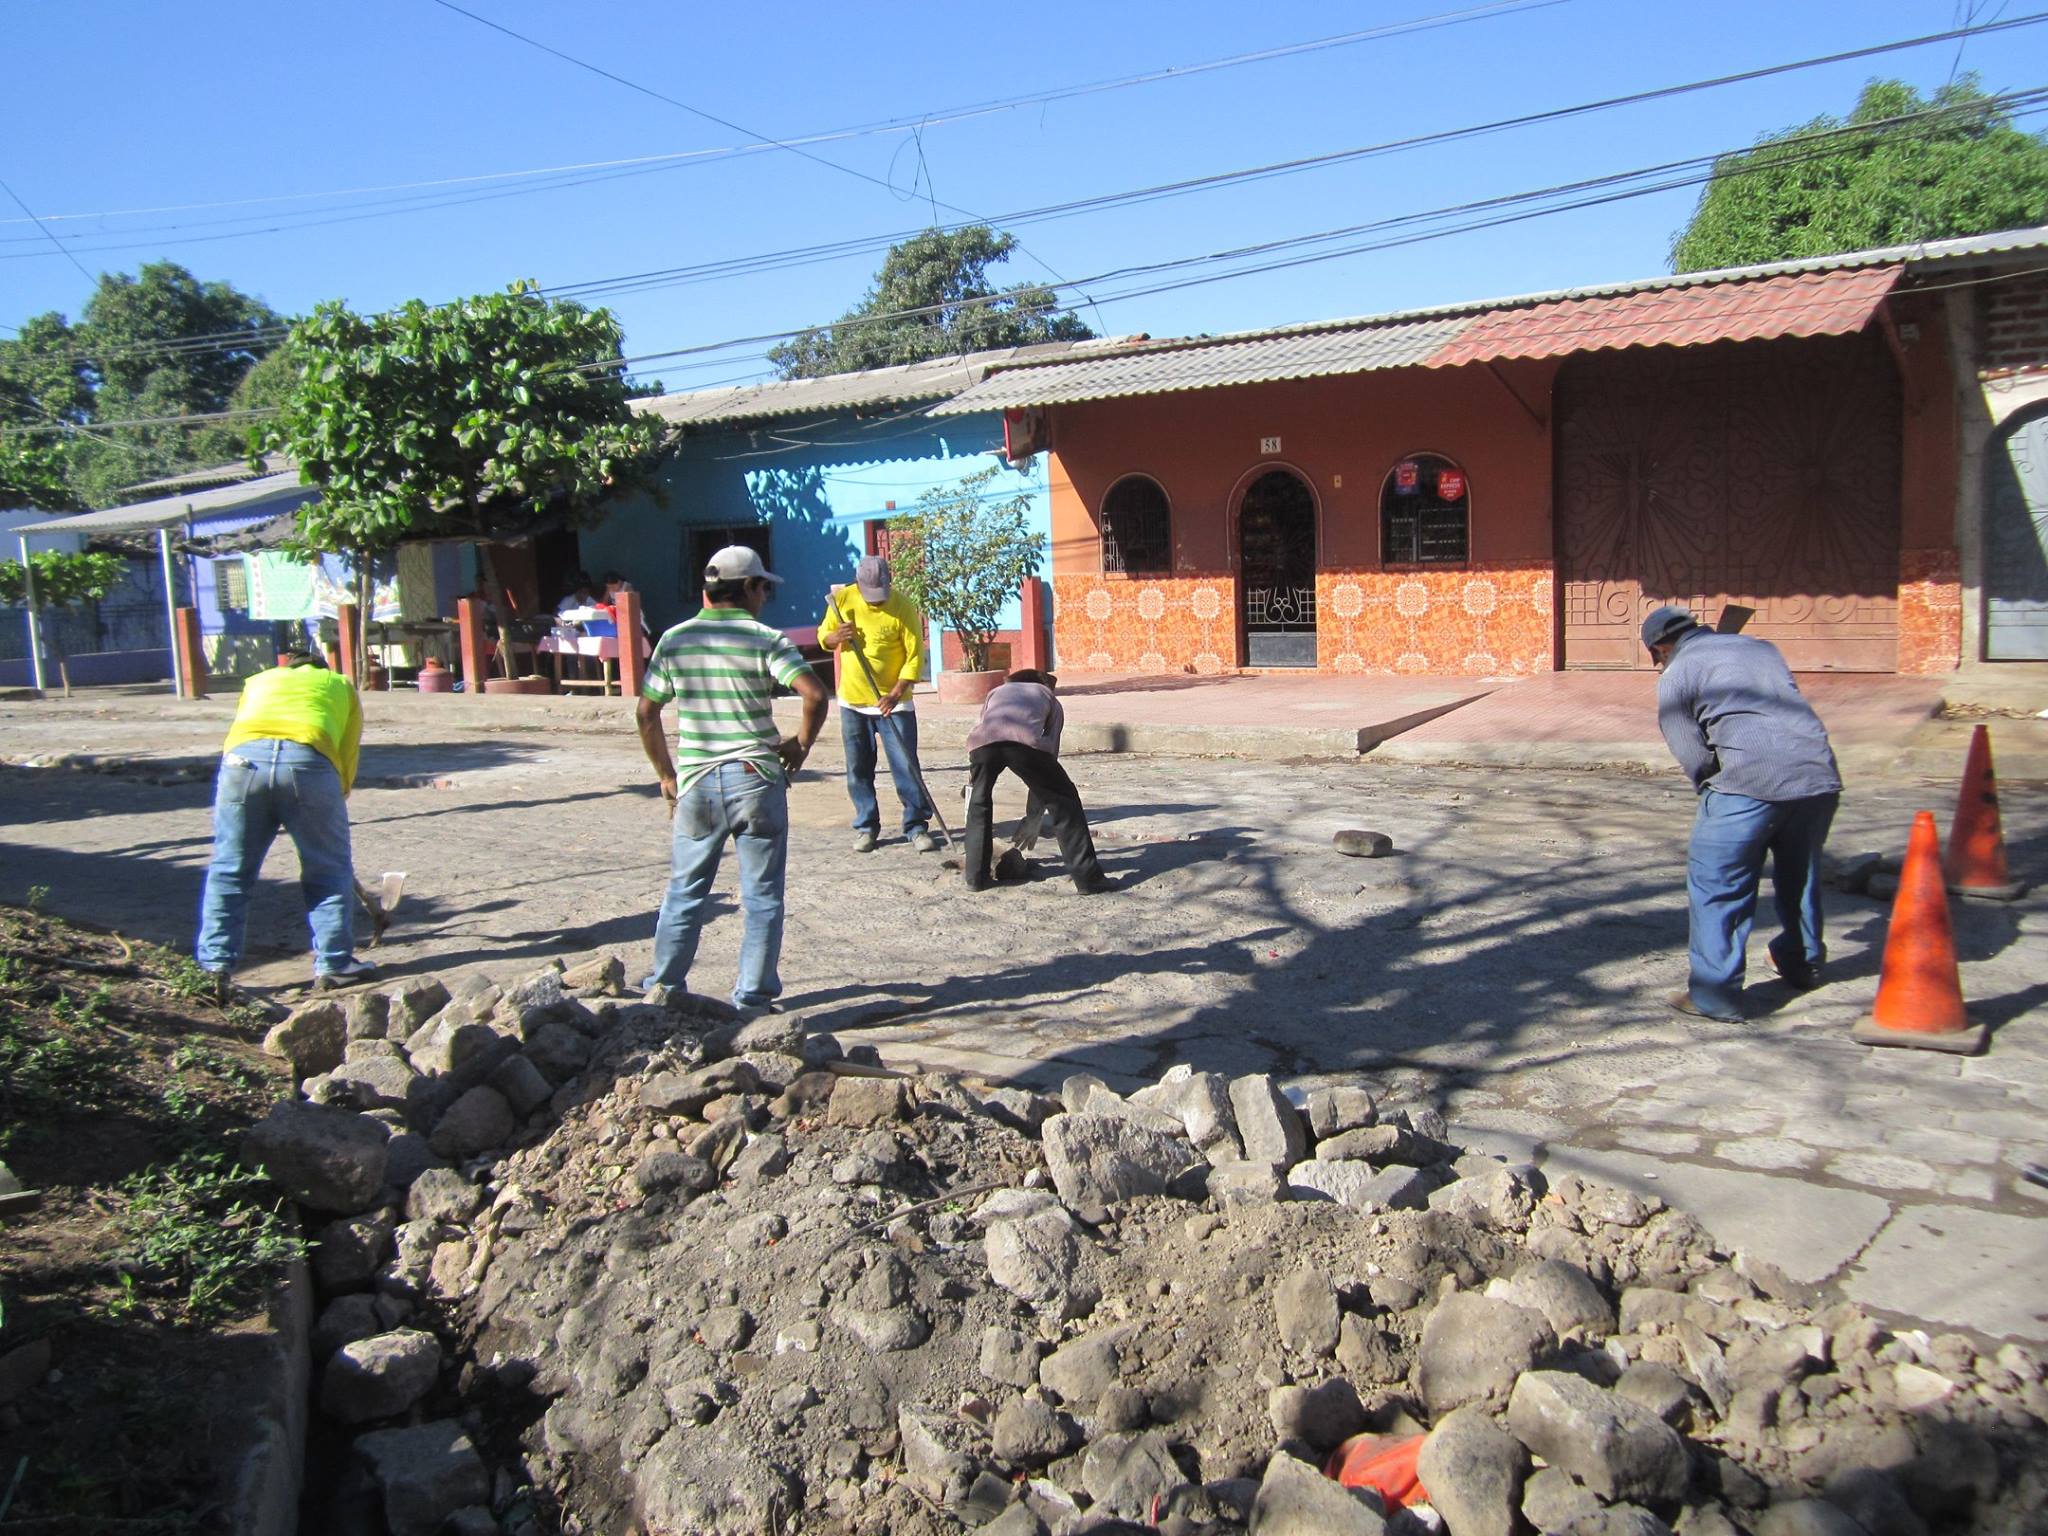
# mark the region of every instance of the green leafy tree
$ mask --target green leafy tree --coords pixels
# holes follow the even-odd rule
[[[285,321],[265,303],[222,281],[203,281],[176,262],[146,263],[137,275],[103,274],[76,324],[54,311],[28,319],[15,337],[0,341],[0,439],[49,447],[61,426],[74,429],[62,451],[39,456],[59,462],[67,490],[64,505],[107,506],[121,501],[125,487],[183,469],[231,460],[240,454],[247,427],[231,420],[148,427],[110,427],[102,424],[139,418],[203,415],[237,408],[236,391],[260,358],[276,349]]]
[[[954,483],[924,492],[910,513],[889,520],[892,575],[896,583],[922,612],[959,636],[969,671],[987,670],[989,652],[1005,605],[1017,596],[1022,582],[1038,570],[1044,541],[1029,525],[1030,494],[1004,495],[997,486],[1004,469],[993,464]]]
[[[1845,121],[1827,115],[1762,139],[1754,149],[1720,159],[1689,223],[1675,236],[1670,253],[1674,271],[1685,272],[1787,260],[2036,225],[2048,218],[2048,141],[2015,129],[2008,114],[1991,104],[1968,74],[1926,98],[1900,80],[1871,81]],[[1869,132],[1844,134],[1836,148],[1796,142],[1802,136],[1861,126]],[[1940,116],[1906,124],[1895,120],[1932,110]]]
[[[16,607],[27,605],[30,570],[33,574],[38,628],[44,645],[56,659],[65,697],[72,696],[67,657],[53,629],[44,622],[50,612],[84,606],[104,599],[118,586],[127,573],[127,562],[118,555],[103,553],[63,553],[48,551],[31,554],[27,571],[19,561],[0,562],[0,604]]]
[[[1094,333],[1044,285],[1023,284],[998,291],[988,279],[988,268],[1006,259],[1016,248],[1016,237],[982,225],[947,231],[934,228],[890,249],[874,282],[860,303],[830,327],[806,332],[770,350],[769,357],[786,378],[811,377],[914,362],[975,351],[1089,337]]]
[[[322,497],[298,512],[298,532],[308,549],[345,554],[355,570],[362,597],[372,559],[413,538],[464,537],[480,541],[487,595],[504,622],[502,586],[489,558],[488,541],[523,535],[546,513],[583,525],[604,515],[608,495],[648,483],[664,429],[658,419],[632,410],[620,367],[622,329],[609,311],[541,297],[525,282],[506,290],[436,306],[415,300],[387,313],[363,316],[336,302],[322,305],[292,331],[283,368],[291,377],[277,418],[251,436],[251,449],[286,451]]]

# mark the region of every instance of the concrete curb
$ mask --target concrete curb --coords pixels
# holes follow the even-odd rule
[[[304,1260],[295,1262],[272,1294],[269,1313],[269,1362],[258,1379],[249,1384],[258,1396],[249,1418],[252,1443],[240,1453],[227,1480],[230,1486],[228,1529],[238,1536],[293,1536],[298,1529],[311,1387],[310,1331],[313,1313],[313,1286]]]

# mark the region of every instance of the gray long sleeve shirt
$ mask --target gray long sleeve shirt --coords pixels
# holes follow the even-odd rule
[[[1051,688],[1032,682],[1008,682],[994,689],[985,700],[980,718],[966,739],[969,751],[999,742],[1013,742],[1058,756],[1064,718],[1063,710]]]
[[[1841,791],[1841,780],[1826,730],[1802,694],[1777,647],[1761,639],[1697,629],[1682,635],[1658,682],[1658,721],[1667,745],[1697,789],[1707,788],[1770,802],[1782,802]]]

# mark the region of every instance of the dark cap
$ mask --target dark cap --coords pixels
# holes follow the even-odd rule
[[[1644,619],[1641,631],[1642,641],[1647,648],[1672,643],[1679,635],[1700,626],[1690,610],[1682,606],[1666,605],[1656,609]]]

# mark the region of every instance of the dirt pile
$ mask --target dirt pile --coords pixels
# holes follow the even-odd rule
[[[1433,1107],[1382,1102],[1367,1084],[1322,1085],[1298,1102],[1260,1075],[1229,1080],[1181,1067],[1127,1098],[1078,1076],[1056,1098],[939,1075],[901,1079],[782,1015],[743,1024],[709,1003],[684,1013],[618,1001],[615,960],[451,996],[434,982],[294,1016],[273,1037],[309,1077],[247,1149],[326,1214],[314,1263],[329,1298],[315,1333],[324,1409],[355,1434],[330,1526],[398,1531],[904,1532],[1129,1530],[1295,1532],[1837,1533],[2048,1530],[2048,1387],[2027,1351],[1889,1329],[1716,1245],[1692,1218],[1630,1194],[1458,1151]],[[1321,1475],[1422,1434],[1419,1509]]]

